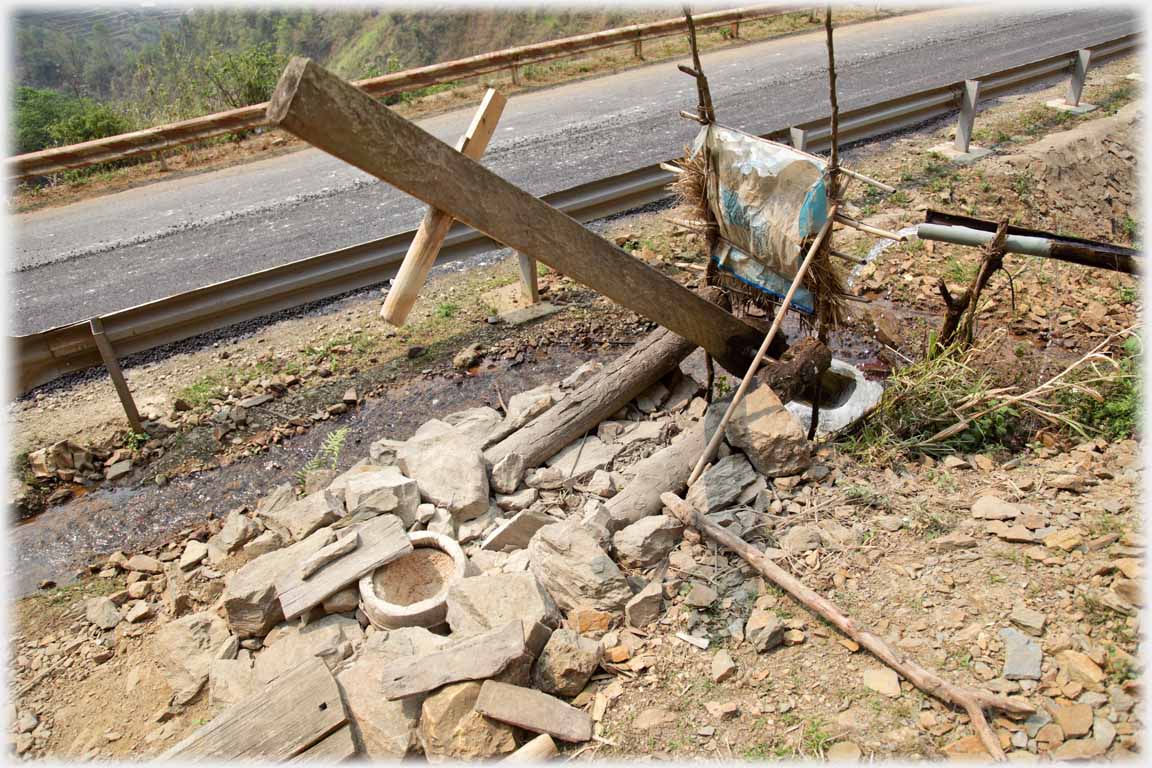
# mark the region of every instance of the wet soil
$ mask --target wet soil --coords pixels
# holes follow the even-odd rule
[[[13,527],[9,533],[8,583],[15,597],[27,595],[46,579],[62,585],[73,582],[87,563],[118,550],[133,552],[163,543],[183,529],[226,514],[231,509],[242,506],[252,507],[277,484],[288,482],[312,458],[332,430],[346,426],[349,430],[337,469],[343,469],[367,455],[369,443],[382,438],[405,440],[426,420],[475,406],[498,406],[497,389],[508,395],[559,379],[586,361],[616,355],[614,348],[585,350],[555,348],[536,350],[535,355],[516,365],[509,361],[482,364],[466,376],[420,376],[388,390],[383,397],[367,399],[357,410],[339,419],[331,419],[256,456],[246,457],[212,472],[212,479],[206,482],[205,473],[193,473],[161,486],[147,484],[132,488],[101,488]]]

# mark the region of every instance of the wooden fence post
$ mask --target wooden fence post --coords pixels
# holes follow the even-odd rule
[[[90,329],[104,364],[112,380],[130,425],[135,432],[143,432],[141,420],[133,398],[114,351],[105,333],[101,318],[97,317],[90,319]]]

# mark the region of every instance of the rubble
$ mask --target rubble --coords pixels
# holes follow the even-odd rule
[[[485,632],[503,626],[513,620],[521,620],[526,635],[537,622],[555,628],[560,622],[560,614],[555,602],[532,573],[503,573],[460,579],[449,588],[447,599],[447,621],[455,636],[465,636]]]
[[[757,472],[769,478],[799,474],[809,466],[811,447],[799,422],[784,406],[775,392],[767,386],[763,385],[749,391],[736,407],[725,429],[727,440],[734,447],[743,451]]]
[[[446,686],[425,699],[421,707],[419,733],[424,752],[431,763],[449,760],[477,760],[494,758],[511,753],[517,748],[512,726],[485,717],[474,708],[481,691],[481,683],[465,682]]]
[[[532,684],[545,693],[567,697],[575,696],[582,691],[600,663],[602,645],[569,629],[558,629],[552,634],[533,667]]]
[[[397,451],[397,463],[404,475],[416,480],[422,500],[448,509],[457,522],[470,520],[487,512],[489,508],[488,474],[483,455],[468,436],[445,423],[432,421],[426,424]]]
[[[531,571],[552,597],[560,608],[567,611],[580,606],[611,612],[622,611],[632,594],[624,575],[591,534],[583,526],[571,521],[541,527],[532,538],[528,548]]]
[[[659,515],[644,518],[616,532],[612,538],[613,548],[621,565],[630,569],[647,568],[662,561],[680,541],[685,527],[678,521],[666,515]]]

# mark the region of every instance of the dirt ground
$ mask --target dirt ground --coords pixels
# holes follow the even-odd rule
[[[954,682],[1021,696],[1044,713],[1028,723],[1000,717],[992,723],[1015,761],[1062,759],[1082,750],[1111,759],[1139,759],[1143,735],[1138,596],[1144,553],[1138,501],[1143,468],[1139,441],[1062,439],[967,456],[864,464],[833,443],[820,448],[818,469],[768,486],[773,501],[756,544],[771,547],[795,526],[836,523],[847,532],[838,541],[786,560],[790,570],[907,655]],[[650,633],[626,633],[631,657],[600,676],[573,703],[587,708],[606,700],[594,741],[563,750],[584,759],[639,757],[749,759],[853,757],[905,760],[981,756],[966,717],[904,683],[887,696],[866,685],[863,674],[882,665],[729,556],[689,533],[672,561],[679,588]],[[352,385],[360,397],[387,398],[390,387],[470,375],[451,366],[454,354],[475,342],[488,348],[479,368],[556,346],[611,353],[643,334],[649,325],[553,273],[541,276],[546,298],[564,309],[544,321],[515,329],[490,324],[492,290],[515,284],[513,261],[442,278],[421,298],[412,326],[394,334],[376,320],[379,298],[360,297],[211,348],[173,356],[129,372],[142,400],[182,430],[208,430],[208,418],[228,397],[256,390],[269,375],[300,376],[303,385],[270,404],[278,411],[224,449],[201,440],[199,452],[169,445],[126,482],[149,480],[160,470],[177,475],[182,462],[230,463],[261,452],[253,435],[283,427],[282,440],[299,439],[291,420],[317,412]],[[1084,99],[1103,108],[1080,119],[1036,107],[1062,87],[1000,100],[981,109],[975,143],[995,148],[996,155],[969,166],[953,166],[928,151],[948,138],[949,126],[935,126],[847,152],[845,164],[901,188],[887,200],[857,185],[849,197],[855,214],[874,226],[897,229],[919,221],[926,206],[1131,245],[1139,240],[1135,169],[1141,123],[1130,59],[1093,70]],[[12,718],[32,712],[39,724],[11,738],[16,750],[29,757],[140,757],[160,753],[214,714],[201,699],[176,714],[165,713],[170,692],[156,670],[149,638],[163,622],[151,619],[103,633],[84,620],[84,597],[125,590],[124,575],[108,573],[17,602],[10,669],[15,694]],[[1039,382],[1111,333],[1136,324],[1143,299],[1136,278],[1012,255],[991,285],[978,332],[1007,329],[990,371],[1002,381]],[[855,276],[854,331],[829,343],[879,372],[919,358],[942,313],[936,279],[958,284],[971,279],[978,251],[914,241],[890,245]],[[65,437],[88,442],[117,428],[108,382],[92,380],[15,405],[12,430],[28,447]],[[701,280],[701,244],[656,213],[610,221],[605,236],[691,286]],[[1006,681],[1003,631],[1021,607],[1043,613],[1041,680]],[[788,644],[762,655],[741,641],[738,625],[753,607],[774,610],[794,632]],[[1066,537],[1012,536],[972,513],[973,502],[986,494],[1026,507],[1036,529]],[[1079,738],[1049,724],[1075,702],[1091,708],[1092,735]],[[841,229],[836,249],[863,258],[876,240]],[[694,583],[717,590],[716,602],[698,610],[683,602]],[[195,603],[212,606],[221,580],[197,577]],[[720,682],[712,678],[714,655],[729,650],[737,672]],[[674,636],[689,629],[712,639],[703,651]],[[444,413],[445,402],[433,401],[411,421]],[[166,549],[177,554],[190,533],[185,529]],[[173,414],[177,398],[191,409]],[[210,471],[194,482],[213,483]]]

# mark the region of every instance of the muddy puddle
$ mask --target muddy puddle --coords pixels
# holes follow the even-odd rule
[[[497,388],[505,400],[513,394],[565,376],[586,360],[611,358],[620,353],[618,347],[583,351],[560,347],[535,351],[533,359],[511,366],[508,361],[483,363],[466,377],[414,377],[411,382],[390,388],[386,396],[367,400],[359,409],[345,417],[318,424],[303,435],[273,446],[266,452],[211,471],[174,479],[164,488],[149,484],[133,488],[101,488],[9,528],[8,582],[17,597],[33,592],[44,579],[63,585],[76,579],[77,572],[96,558],[120,549],[130,554],[165,542],[181,531],[242,505],[251,507],[277,484],[289,481],[313,457],[329,432],[345,426],[349,430],[337,467],[342,470],[367,455],[369,443],[381,438],[406,439],[426,420],[459,410],[498,403]]]

